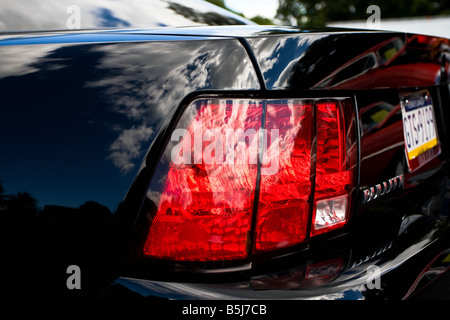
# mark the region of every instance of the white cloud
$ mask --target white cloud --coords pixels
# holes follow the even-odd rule
[[[278,6],[278,0],[257,0],[259,1],[251,0],[224,0],[227,7],[237,12],[243,13],[247,18],[252,18],[257,15],[273,19],[275,17]]]
[[[143,142],[149,139],[153,131],[151,128],[150,128],[143,125],[139,127],[134,127],[121,131],[119,136],[112,144],[110,148],[111,153],[109,157],[113,162],[116,167],[120,168],[123,173],[127,173],[136,166],[134,165],[133,160],[142,156],[143,151],[141,147]]]

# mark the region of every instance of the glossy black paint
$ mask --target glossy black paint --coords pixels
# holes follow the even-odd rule
[[[151,36],[147,36],[148,41],[144,43],[68,44],[42,45],[38,51],[29,53],[30,46],[14,46],[2,47],[3,57],[12,57],[20,71],[11,76],[5,69],[0,80],[3,112],[1,119],[1,135],[9,138],[2,141],[2,149],[8,156],[1,159],[2,175],[3,185],[7,192],[28,191],[37,198],[39,207],[49,204],[57,205],[78,206],[91,197],[114,211],[133,179],[145,153],[154,138],[185,96],[194,91],[218,89],[235,90],[258,90],[257,79],[245,52],[236,40],[207,41],[200,38],[181,41],[153,41]],[[65,181],[69,192],[61,188]],[[168,57],[165,52],[176,52]],[[25,56],[22,62],[17,56]],[[43,187],[41,181],[47,181]]]
[[[0,293],[2,297],[39,294],[43,297],[93,297],[101,291],[104,298],[124,297],[126,292],[135,298],[145,297],[206,299],[261,298],[398,299],[415,296],[421,277],[439,262],[438,274],[444,273],[449,241],[446,235],[449,208],[448,133],[450,95],[448,81],[448,40],[396,33],[354,31],[335,29],[302,30],[294,28],[249,26],[236,27],[140,29],[88,32],[44,32],[37,34],[3,34],[0,39],[0,141],[0,197],[0,238],[5,261],[0,268],[1,274],[11,275]],[[137,255],[141,234],[147,188],[174,124],[185,106],[197,96],[270,98],[305,97],[350,97],[354,102],[355,121],[359,134],[359,179],[350,223],[343,231],[318,237],[308,244],[244,262],[213,264],[154,263]],[[405,157],[399,95],[425,88],[431,93],[437,117],[442,154],[416,172],[408,172]],[[400,174],[404,174],[404,185],[397,191],[362,205],[360,191]],[[66,266],[78,263],[86,273],[86,292],[69,292],[66,287]],[[368,290],[368,267],[378,266],[383,274],[381,289]],[[370,115],[380,110],[386,110],[384,118],[375,124]]]
[[[421,37],[419,47],[417,36],[407,35],[401,33],[357,32],[323,32],[311,31],[301,37],[290,35],[283,37],[256,37],[246,38],[255,53],[264,76],[266,86],[269,90],[328,89],[365,89],[386,88],[417,87],[438,84],[448,78],[449,67],[441,68],[448,54],[448,41],[431,37]]]
[[[162,42],[160,37],[146,36],[147,41],[125,43],[117,42],[72,44],[68,43],[40,44],[38,51],[34,44],[18,45],[10,42],[1,48],[4,65],[13,62],[13,69],[3,68],[0,72],[1,118],[0,131],[2,156],[0,162],[0,173],[5,201],[2,228],[3,243],[21,228],[20,222],[12,225],[13,216],[23,214],[21,209],[13,209],[12,202],[24,197],[26,202],[18,205],[27,207],[30,213],[46,219],[58,213],[67,215],[67,222],[60,222],[74,232],[74,239],[78,232],[83,233],[84,228],[78,229],[72,222],[80,208],[93,202],[109,213],[109,220],[127,193],[138,172],[148,148],[167,124],[184,98],[193,92],[200,90],[258,90],[259,86],[255,73],[245,51],[237,40],[231,39],[184,38],[165,36]],[[66,236],[52,250],[59,256],[73,254],[65,249]],[[23,234],[20,242],[26,247],[40,231],[28,229],[29,234]],[[18,261],[11,258],[4,268],[14,268]],[[132,220],[137,214],[127,207],[127,216]],[[39,41],[45,42],[48,37],[42,36]]]

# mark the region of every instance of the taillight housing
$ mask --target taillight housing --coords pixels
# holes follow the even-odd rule
[[[143,247],[143,254],[148,257],[165,260],[186,261],[218,261],[246,259],[250,256],[278,250],[307,242],[313,237],[343,227],[349,219],[352,194],[355,187],[356,157],[356,129],[354,125],[354,108],[349,98],[318,99],[218,99],[201,98],[190,103],[182,114],[172,132],[152,179],[147,195],[148,205],[144,210],[149,223]]]

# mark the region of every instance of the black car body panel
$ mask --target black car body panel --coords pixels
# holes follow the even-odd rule
[[[214,27],[158,28],[116,21],[116,25],[94,24],[86,27],[99,30],[4,32],[0,35],[0,175],[1,186],[0,221],[3,260],[0,272],[9,275],[0,289],[0,297],[69,297],[203,299],[393,299],[411,298],[447,271],[449,260],[448,216],[449,210],[448,133],[450,93],[448,60],[450,53],[447,39],[401,33],[339,29],[305,29],[255,25]],[[148,188],[174,124],[188,104],[198,98],[276,99],[320,97],[349,97],[354,103],[354,125],[358,134],[358,178],[350,221],[342,231],[319,236],[301,245],[240,261],[221,261],[217,263],[184,263],[151,260],[142,256],[142,233],[147,232],[145,206]],[[402,98],[420,94],[430,96],[436,117],[440,151],[418,168],[411,169],[406,157],[402,117]],[[83,290],[68,290],[66,267],[80,265],[83,279]],[[372,288],[373,272],[381,279],[380,287]],[[232,15],[239,23],[246,22]]]
[[[71,43],[41,44],[38,50],[29,52],[34,44],[2,46],[2,57],[14,59],[15,63],[20,63],[18,56],[25,57],[20,68],[22,73],[4,74],[1,79],[2,107],[1,127],[2,135],[2,150],[9,157],[1,157],[2,184],[7,194],[14,194],[14,200],[24,194],[29,202],[30,215],[39,210],[41,217],[50,216],[61,217],[64,212],[93,202],[101,207],[101,214],[115,212],[139,171],[143,157],[150,146],[164,130],[176,112],[177,108],[188,95],[199,90],[259,90],[259,85],[255,72],[245,51],[236,39],[185,38],[165,36],[162,42],[158,36],[145,36],[148,40],[137,42]],[[4,221],[2,227],[8,228],[1,233],[5,241],[13,234],[23,233],[11,226],[11,222]],[[13,209],[8,200],[6,204],[11,211],[9,215],[16,215],[15,211],[22,212],[22,204]],[[24,246],[35,237],[31,231],[23,235]],[[15,268],[17,260],[12,258],[10,268]],[[70,219],[59,224],[71,224]],[[50,38],[43,35],[39,41]],[[180,53],[167,55],[167,51]],[[123,38],[120,34],[112,37]]]

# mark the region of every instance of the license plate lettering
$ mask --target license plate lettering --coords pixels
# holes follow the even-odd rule
[[[419,92],[403,96],[401,100],[405,146],[406,154],[410,170],[414,170],[430,161],[440,153],[440,149],[431,95],[426,91]]]

